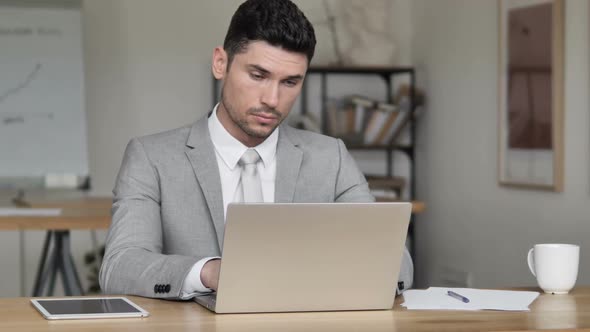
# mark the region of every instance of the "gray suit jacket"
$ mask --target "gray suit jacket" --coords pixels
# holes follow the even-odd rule
[[[114,199],[111,224],[106,241],[106,251],[99,277],[102,290],[107,293],[129,294],[160,298],[179,298],[185,277],[193,265],[203,257],[220,256],[224,234],[224,224],[223,202],[219,172],[214,149],[208,130],[207,117],[203,117],[193,125],[158,134],[132,139],[127,147],[114,189]],[[369,191],[365,178],[358,169],[341,140],[281,125],[277,148],[277,165],[275,191],[275,202],[369,202],[374,200]]]

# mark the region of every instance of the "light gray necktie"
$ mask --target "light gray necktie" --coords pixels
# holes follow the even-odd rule
[[[260,159],[260,157],[256,150],[252,149],[248,149],[241,157],[238,163],[241,167],[241,183],[243,195],[243,202],[247,203],[254,202],[263,202],[261,183],[259,175],[257,171],[257,164]]]

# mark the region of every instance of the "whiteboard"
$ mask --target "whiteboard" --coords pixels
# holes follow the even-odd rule
[[[15,1],[0,1],[0,178],[23,177],[45,177],[49,175],[67,175],[88,176],[87,132],[85,108],[81,12],[80,6],[14,6]]]

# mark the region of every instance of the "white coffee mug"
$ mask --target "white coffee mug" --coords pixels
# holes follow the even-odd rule
[[[567,294],[574,286],[577,279],[579,260],[579,246],[570,244],[536,244],[533,248],[529,250],[527,258],[529,268],[531,272],[537,279],[538,285],[545,293],[558,294]]]

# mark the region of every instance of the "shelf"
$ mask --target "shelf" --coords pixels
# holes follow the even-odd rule
[[[397,188],[401,189],[405,186],[406,182],[405,177],[393,176],[386,176],[366,175],[367,182],[369,183],[370,188]]]
[[[414,68],[402,66],[396,67],[372,66],[339,67],[335,66],[313,66],[308,69],[308,73],[316,73],[339,74],[389,74],[414,73]]]
[[[329,117],[334,115],[328,109],[328,99],[332,95],[330,90],[335,81],[345,79],[354,79],[343,75],[359,75],[366,76],[373,75],[382,79],[385,86],[385,95],[383,100],[389,103],[394,102],[393,88],[399,80],[397,75],[409,80],[408,85],[409,90],[401,91],[409,97],[408,115],[403,117],[405,121],[401,126],[409,125],[408,136],[410,144],[397,144],[401,129],[396,131],[390,139],[384,139],[379,131],[378,141],[381,143],[377,145],[369,145],[361,144],[365,139],[359,140],[354,136],[344,141],[348,150],[367,151],[375,151],[385,154],[385,173],[388,177],[371,178],[366,175],[371,189],[378,202],[398,202],[402,200],[413,201],[412,214],[422,213],[425,209],[424,202],[416,201],[416,176],[415,145],[416,141],[415,124],[415,112],[419,95],[415,89],[416,83],[415,76],[416,72],[413,67],[397,66],[386,67],[382,66],[360,66],[348,67],[326,66],[313,66],[308,69],[308,77],[320,78],[317,80],[305,80],[301,95],[301,115],[308,114],[308,99],[310,84],[319,85],[319,91],[314,91],[314,98],[319,97],[320,101],[320,120],[322,133],[355,132],[351,130],[328,130],[341,127],[328,128]],[[403,152],[410,164],[409,174],[402,182],[395,178],[394,161],[397,151]],[[415,254],[415,245],[412,222],[407,232],[410,239],[410,252]],[[336,80],[328,80],[330,75],[338,76]],[[341,95],[348,91],[341,91]]]
[[[392,149],[403,150],[409,150],[413,149],[413,147],[409,145],[402,145],[398,144],[392,145],[372,145],[352,144],[346,144],[346,147],[350,150],[388,150]]]
[[[423,213],[425,211],[426,207],[424,202],[420,201],[412,201],[412,213],[415,214]],[[406,202],[408,201],[394,200],[389,199],[385,198],[382,198],[376,197],[376,201],[379,202]]]

